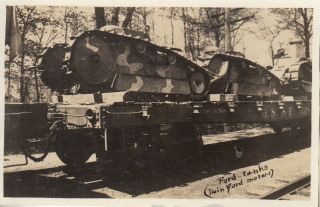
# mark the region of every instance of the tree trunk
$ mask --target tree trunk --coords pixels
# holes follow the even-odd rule
[[[95,7],[96,24],[96,26],[97,30],[98,29],[106,25],[106,22],[104,12],[104,8],[102,7]]]
[[[304,10],[304,14],[306,15],[303,15],[304,26],[305,42],[304,40],[305,48],[305,54],[306,58],[309,58],[310,56],[310,36],[309,29],[308,16],[308,12],[306,8]]]
[[[20,70],[20,102],[23,103],[26,101],[25,92],[25,82],[24,78],[25,72],[24,67],[25,51],[24,47],[25,45],[25,38],[26,34],[25,29],[24,29],[21,35],[22,49],[21,57]]]
[[[147,18],[148,14],[145,7],[144,9],[143,7],[143,14],[142,14],[144,29],[147,25]]]
[[[122,28],[126,29],[131,21],[132,19],[133,13],[135,8],[134,7],[131,7],[127,8],[127,14],[125,19],[122,25]]]
[[[275,38],[277,37],[275,36],[274,35],[269,44],[269,46],[270,53],[272,64],[273,68],[275,64],[274,53],[273,43]]]
[[[172,39],[171,43],[173,47],[174,44],[174,27],[173,22],[173,18],[172,15],[170,19],[171,27],[171,41]]]
[[[198,54],[196,55],[200,56],[200,27],[198,24],[197,29],[197,52]]]
[[[304,38],[305,50],[305,54],[306,58],[309,58],[310,56],[310,38],[309,27],[307,15],[307,9],[305,9],[305,16],[303,16],[304,26],[304,32],[305,40]]]
[[[114,7],[114,10],[112,14],[111,23],[111,25],[118,25],[119,23],[119,18],[118,20],[119,16],[120,7],[116,7],[115,9]]]
[[[310,40],[308,35],[308,39],[307,37],[304,42],[305,46],[305,54],[306,58],[309,58],[310,56]]]
[[[30,81],[30,79],[24,79],[25,86],[24,87],[25,93],[24,91],[25,95],[24,94],[25,98],[25,102],[27,103],[30,102],[31,98],[30,100],[30,95],[29,86],[29,84],[31,88]]]
[[[214,35],[215,39],[215,46],[219,48],[220,46],[220,30],[218,29],[219,30],[215,30],[214,33],[215,37]]]
[[[271,44],[269,48],[272,62],[272,66],[274,66],[275,63],[274,58],[274,52],[273,47]]]
[[[187,50],[187,36],[186,32],[187,34],[186,19],[185,8],[182,8],[183,25],[184,33],[184,48],[186,52]]]
[[[8,65],[8,79],[7,90],[8,100],[11,101],[11,73],[10,62]]]
[[[188,42],[189,49],[191,56],[192,60],[195,60],[195,54],[193,53],[195,53],[194,49],[195,51],[194,42],[194,38],[193,33],[194,35],[194,29],[193,25],[189,24],[188,29],[189,29]]]
[[[24,73],[24,63],[25,55],[23,51],[21,57],[20,73],[20,102],[23,103],[26,101],[25,96],[25,88]]]
[[[37,73],[38,71],[36,67],[34,69],[35,86],[36,92],[36,98],[37,102],[40,102],[39,88],[38,79]],[[38,59],[37,57],[34,63],[34,66],[36,66],[37,61],[38,63]]]
[[[306,58],[309,58],[310,56],[310,39],[312,35],[311,34],[309,30],[309,26],[311,22],[312,18],[312,15],[309,20],[308,15],[308,9],[297,8],[299,9],[294,9],[294,21],[296,32],[300,37],[303,41],[305,48],[305,54]],[[299,23],[297,19],[301,17],[303,21],[303,23]]]

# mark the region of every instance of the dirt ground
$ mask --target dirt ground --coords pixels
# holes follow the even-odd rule
[[[50,153],[44,162],[36,163],[29,161],[28,165],[14,166],[25,162],[24,157],[20,155],[5,156],[4,181],[4,197],[49,197],[72,198],[129,198],[133,197],[144,198],[257,198],[302,176],[310,173],[310,152],[311,139],[309,133],[286,131],[280,135],[265,127],[238,131],[225,134],[203,136],[205,147],[204,157],[199,160],[177,162],[163,166],[157,166],[151,169],[131,175],[122,176],[122,172],[100,175],[95,160],[95,156],[91,157],[88,163],[80,169],[71,169],[63,165],[54,153]],[[243,158],[237,159],[234,152],[235,148],[245,149]],[[309,192],[305,191],[301,196],[296,196],[292,199],[309,199]]]

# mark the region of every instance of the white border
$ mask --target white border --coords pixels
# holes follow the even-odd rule
[[[23,5],[27,4],[32,5],[52,5],[60,6],[58,5],[77,6],[103,6],[107,7],[118,6],[133,6],[137,7],[141,6],[148,7],[240,7],[263,8],[272,8],[285,7],[289,8],[298,7],[309,8],[313,8],[317,6],[317,0],[303,0],[305,1],[297,0],[270,0],[262,2],[258,0],[204,0],[200,1],[190,0],[164,0],[160,1],[156,0],[117,0],[117,2],[110,0],[93,0],[89,1],[83,0],[53,0],[49,1],[41,0],[2,0],[1,5]]]
[[[313,74],[312,133],[311,161],[312,183],[311,187],[312,191],[310,201],[273,201],[246,199],[153,199],[57,199],[35,198],[0,198],[0,205],[12,205],[16,206],[37,205],[47,205],[54,206],[61,205],[65,206],[69,205],[88,206],[98,205],[117,206],[176,206],[201,206],[205,207],[232,206],[272,206],[313,207],[318,206],[318,188],[319,168],[318,164],[319,156],[319,59],[320,19],[320,1],[316,0],[269,0],[265,1],[257,0],[215,0],[209,1],[183,0],[139,0],[118,0],[115,5],[115,1],[107,0],[94,0],[90,1],[86,0],[53,0],[49,1],[39,0],[2,0],[0,3],[0,21],[2,26],[0,28],[0,43],[2,48],[0,52],[0,64],[4,69],[4,50],[5,18],[5,5],[58,5],[78,6],[126,6],[167,7],[244,7],[259,8],[292,7],[297,7],[314,8],[312,47]],[[1,84],[0,91],[0,97],[4,96],[4,78],[1,74],[0,79]],[[0,118],[1,144],[3,146],[3,118]],[[4,112],[4,99],[0,98],[0,114],[3,116]],[[0,170],[0,186],[3,187],[3,176],[1,166]],[[1,153],[0,165],[3,166],[3,148],[1,147],[0,151]],[[2,190],[0,190],[0,196],[3,197]]]

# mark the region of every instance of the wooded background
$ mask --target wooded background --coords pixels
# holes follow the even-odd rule
[[[275,40],[284,32],[291,32],[295,38],[303,41],[305,48],[305,54],[309,59],[312,33],[312,27],[313,13],[312,9],[302,8],[282,9],[259,9],[237,8],[180,8],[168,7],[164,8],[122,7],[105,8],[101,7],[92,8],[68,7],[19,6],[13,8],[17,18],[21,39],[22,49],[20,55],[10,59],[10,47],[6,45],[5,76],[5,93],[7,102],[38,102],[50,100],[51,91],[45,87],[39,78],[39,74],[36,69],[39,55],[48,47],[58,43],[68,43],[71,37],[84,31],[101,27],[105,25],[117,25],[121,27],[141,31],[148,29],[151,41],[157,44],[176,47],[181,46],[189,58],[195,60],[207,50],[236,50],[238,45],[243,41],[244,36],[252,34],[258,39],[267,43],[268,49],[264,56],[269,58],[271,66],[274,62],[273,56],[277,48],[281,47],[284,42]],[[244,46],[240,52],[246,54]]]

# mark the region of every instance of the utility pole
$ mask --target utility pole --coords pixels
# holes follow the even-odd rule
[[[230,10],[229,8],[225,8],[225,52],[230,51],[231,51],[231,42],[230,25]]]
[[[35,82],[36,94],[36,98],[37,102],[40,102],[39,89],[38,79],[37,72],[38,74],[38,70],[35,66],[34,70]]]
[[[225,8],[225,43],[224,48],[225,46],[225,52],[230,51],[231,49],[231,42],[230,25],[230,10],[229,8]],[[222,124],[224,125],[224,132],[226,133],[230,131],[231,129],[230,125],[226,123]]]
[[[68,7],[65,7],[65,9],[64,20],[66,25],[64,26],[66,26],[65,29],[65,43],[67,43],[68,29],[68,22],[67,13]]]

